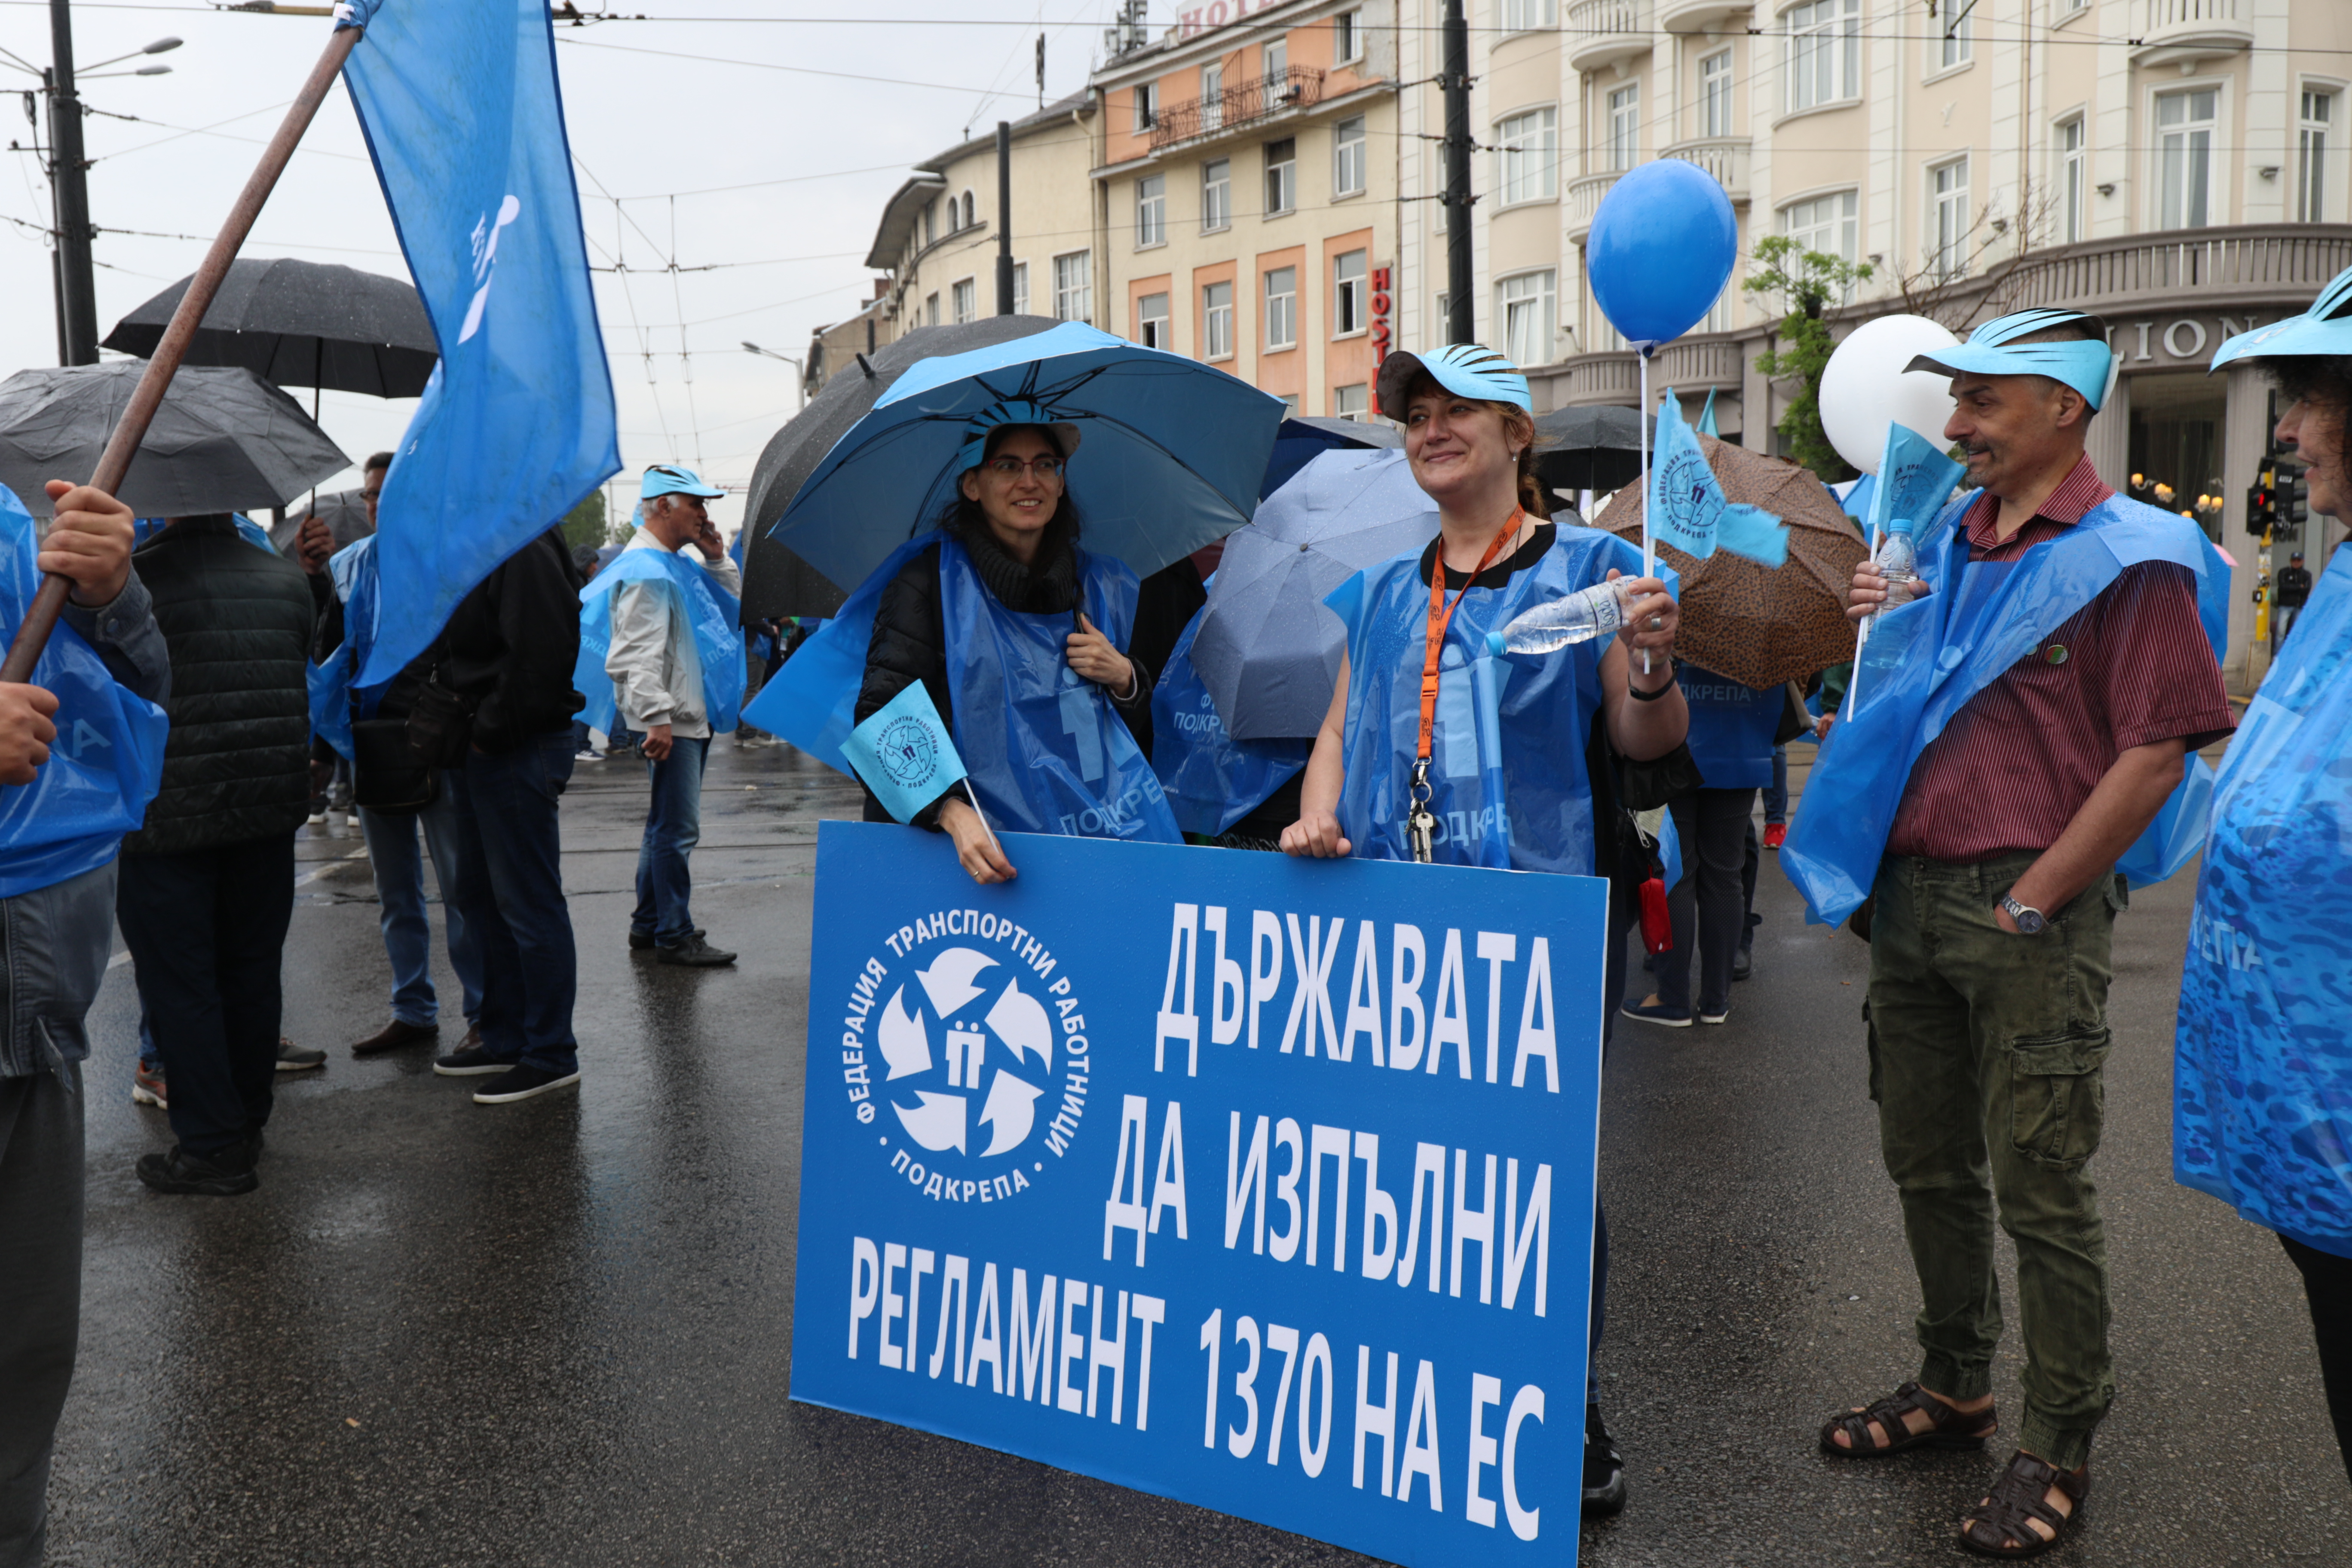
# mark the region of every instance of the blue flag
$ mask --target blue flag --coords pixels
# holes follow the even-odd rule
[[[896,820],[904,823],[967,775],[962,761],[923,682],[916,681],[852,731],[842,744],[843,754]]]
[[[361,685],[389,679],[432,642],[462,596],[619,468],[614,397],[591,287],[544,0],[477,0],[462,5],[408,0],[352,0],[349,23],[367,30],[343,72],[414,279],[434,325],[442,357],[399,447],[380,501],[381,601]]]
[[[1702,561],[1711,556],[1718,546],[1775,569],[1786,562],[1787,527],[1778,517],[1755,507],[1728,501],[1694,433],[1682,417],[1679,402],[1670,388],[1661,405],[1645,514],[1653,539]]]
[[[1916,533],[1942,513],[1965,469],[1926,437],[1898,423],[1891,423],[1880,470],[1870,485],[1862,517],[1865,535],[1881,538],[1897,518],[1912,522]]]

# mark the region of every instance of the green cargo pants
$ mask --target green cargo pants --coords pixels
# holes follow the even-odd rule
[[[2028,851],[1970,866],[1888,856],[1874,885],[1869,1000],[1870,1094],[1880,1109],[1883,1161],[1897,1185],[1923,1302],[1916,1329],[1925,1354],[1917,1381],[1947,1397],[1966,1401],[1990,1393],[1990,1362],[2004,1326],[1994,1260],[1995,1214],[2016,1247],[2025,1360],[2020,1446],[2063,1469],[2080,1466],[2115,1391],[2106,1332],[2111,1313],[2104,1234],[2087,1163],[2100,1145],[2113,921],[2124,900],[2120,883],[2102,877],[2032,937],[2009,933],[1995,921],[1998,901],[2038,856]]]

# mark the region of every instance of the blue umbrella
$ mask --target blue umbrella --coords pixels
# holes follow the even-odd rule
[[[900,542],[930,527],[955,490],[955,460],[971,418],[1001,401],[1034,401],[1082,433],[1069,472],[1069,493],[1082,516],[1087,549],[1120,559],[1142,577],[1225,535],[1249,520],[1285,406],[1281,402],[1211,366],[1117,339],[1081,323],[1067,322],[1044,332],[919,363],[830,449],[769,533],[836,584],[862,583]]]
[[[1275,493],[1311,459],[1328,450],[1357,448],[1387,449],[1402,447],[1403,435],[1388,425],[1335,417],[1291,416],[1282,421],[1260,489],[1261,500]]]

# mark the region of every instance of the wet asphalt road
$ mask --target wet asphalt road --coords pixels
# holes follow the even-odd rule
[[[744,952],[735,971],[688,973],[634,959],[624,946],[644,775],[617,763],[583,766],[565,805],[566,875],[582,949],[580,1092],[479,1109],[419,1050],[359,1063],[343,1047],[385,1020],[388,975],[356,829],[308,829],[287,969],[289,1033],[333,1053],[325,1071],[283,1079],[259,1193],[232,1201],[156,1197],[131,1177],[134,1156],[168,1142],[162,1116],[130,1105],[136,1005],[127,969],[113,971],[92,1018],[89,1246],[81,1363],[57,1455],[52,1564],[1297,1564],[1365,1562],[1339,1549],[945,1439],[786,1401],[814,821],[856,809],[843,781],[784,749],[739,752],[722,741],[712,753],[695,909],[715,942]],[[1625,1024],[1610,1068],[1602,1172],[1616,1247],[1603,1396],[1632,1467],[1633,1506],[1583,1535],[1584,1562],[1601,1564],[1956,1563],[1948,1522],[1989,1481],[2000,1456],[1943,1456],[1841,1467],[1812,1453],[1816,1422],[1910,1375],[1916,1296],[1863,1085],[1860,943],[1803,926],[1794,892],[1767,867],[1756,980],[1737,988],[1728,1026],[1674,1032]],[[2352,1491],[2330,1443],[2298,1280],[2273,1239],[2168,1181],[2169,1036],[2190,879],[2140,893],[2119,928],[2106,1145],[2098,1161],[2114,1262],[2119,1400],[2097,1446],[2087,1524],[2058,1564],[2352,1563]],[[2000,1367],[1999,1398],[2016,1406],[2015,1354]]]

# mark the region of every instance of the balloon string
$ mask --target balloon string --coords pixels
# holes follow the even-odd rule
[[[1650,481],[1650,422],[1651,418],[1649,381],[1650,348],[1645,344],[1639,353],[1641,483],[1643,493],[1643,573],[1645,578],[1655,575],[1655,550],[1651,530],[1652,498]],[[1645,647],[1643,651],[1643,671],[1646,674],[1652,671],[1651,653]]]
[[[1857,622],[1854,662],[1850,672],[1846,694],[1845,719],[1851,721],[1854,713],[1861,666],[1860,659],[1874,614]],[[1871,533],[1869,559],[1874,562],[1881,544],[1881,528],[1874,521]]]

